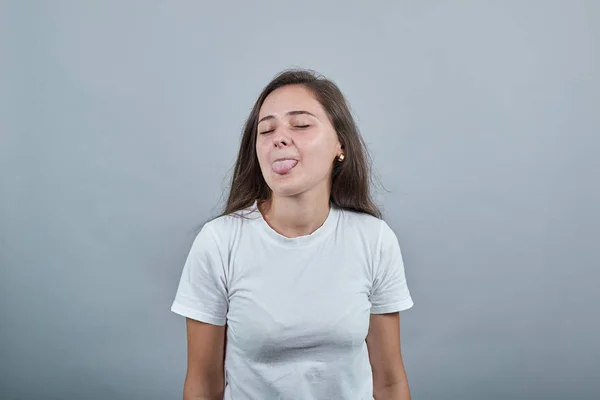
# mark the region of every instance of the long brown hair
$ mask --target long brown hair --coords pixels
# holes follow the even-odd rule
[[[244,125],[239,151],[230,184],[228,199],[222,215],[226,215],[240,211],[250,206],[256,201],[269,200],[271,191],[264,179],[260,168],[256,152],[257,125],[260,108],[268,95],[277,89],[289,85],[302,85],[310,90],[326,111],[344,149],[345,157],[344,162],[334,162],[332,173],[331,202],[338,207],[366,213],[381,219],[381,213],[371,197],[371,164],[366,147],[351,113],[345,97],[335,83],[312,70],[300,69],[288,69],[277,74],[264,88],[255,103]]]

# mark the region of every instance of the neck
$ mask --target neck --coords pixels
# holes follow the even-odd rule
[[[297,237],[311,234],[323,225],[329,214],[330,208],[329,192],[321,191],[317,193],[312,193],[308,192],[297,196],[287,197],[282,197],[273,195],[264,209],[263,216],[266,222],[278,233],[289,238]]]

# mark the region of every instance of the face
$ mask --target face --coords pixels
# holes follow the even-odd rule
[[[257,155],[264,179],[276,196],[296,196],[311,190],[329,190],[331,173],[334,160],[342,151],[338,137],[324,109],[308,89],[300,85],[288,85],[269,93],[260,110],[256,146]]]

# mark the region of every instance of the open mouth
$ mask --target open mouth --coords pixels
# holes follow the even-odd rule
[[[272,163],[272,169],[276,174],[283,175],[287,174],[297,165],[298,161],[293,159],[280,159]]]

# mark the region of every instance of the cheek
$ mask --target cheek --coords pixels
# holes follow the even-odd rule
[[[263,144],[257,143],[256,150],[256,154],[258,161],[259,166],[264,179],[268,181],[271,170],[270,161],[271,158],[270,147]]]
[[[256,152],[259,163],[261,167],[268,158],[268,149],[265,147],[264,143],[257,142],[256,147]]]
[[[319,145],[309,149],[305,149],[302,153],[302,158],[307,168],[312,174],[319,175],[325,174],[331,168],[332,164],[332,160],[330,156],[331,151],[327,147],[323,145]]]

